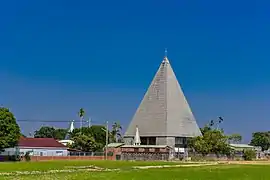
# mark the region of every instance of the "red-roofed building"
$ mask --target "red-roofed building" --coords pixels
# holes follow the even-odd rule
[[[30,155],[33,156],[67,156],[68,154],[68,152],[67,147],[60,143],[56,140],[52,138],[27,138],[21,137],[18,144],[18,147],[14,148],[9,148],[5,150],[6,151],[0,154],[3,154],[10,155],[12,151],[14,152],[19,151],[20,154],[23,155],[27,152],[30,152]]]

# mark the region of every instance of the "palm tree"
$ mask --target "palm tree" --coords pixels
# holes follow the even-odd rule
[[[114,122],[112,126],[111,136],[112,136],[114,142],[119,142],[121,140],[122,136],[121,131],[122,131],[122,127],[119,122]]]
[[[81,107],[78,113],[78,114],[80,118],[80,129],[82,129],[82,124],[85,113],[84,109],[82,108]]]

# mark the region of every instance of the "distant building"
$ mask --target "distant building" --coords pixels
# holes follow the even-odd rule
[[[27,138],[21,137],[19,141],[18,146],[13,148],[9,148],[5,149],[5,151],[0,153],[0,155],[13,155],[18,154],[22,156],[23,156],[27,153],[25,152],[30,152],[30,155],[33,156],[67,156],[68,154],[68,152],[67,147],[52,138]]]
[[[252,150],[256,150],[255,147],[247,144],[230,144],[231,149],[235,150],[236,151]]]
[[[175,147],[184,148],[187,146],[187,140],[188,138],[202,135],[189,105],[179,84],[167,57],[165,56],[158,70],[140,104],[124,135],[124,140],[126,145],[131,145],[138,144],[135,139],[136,132],[139,128],[140,134],[140,145],[162,145],[165,147],[169,146],[175,148]]]

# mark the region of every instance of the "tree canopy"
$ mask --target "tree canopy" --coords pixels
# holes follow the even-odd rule
[[[241,142],[242,140],[242,136],[240,134],[234,133],[236,134],[232,134],[228,136],[228,139],[230,143],[236,143],[236,144]]]
[[[91,136],[79,133],[78,132],[77,136],[75,136],[71,139],[75,142],[69,146],[72,148],[73,148],[87,152],[94,151],[96,150],[96,147],[97,145],[94,138]]]
[[[213,129],[208,126],[204,126],[206,127],[202,128],[203,131],[202,132],[203,136],[199,136],[191,139],[189,145],[192,148],[198,153],[200,153],[204,156],[210,153],[213,153],[217,155],[221,154],[225,154],[229,153],[229,149],[228,138],[224,133],[222,130]]]
[[[9,111],[9,109],[2,107],[0,107],[0,150],[4,150],[3,149],[16,146],[21,135],[20,128],[17,123],[15,118],[12,112]]]
[[[71,135],[71,139],[75,142],[71,145],[71,148],[83,150],[81,151],[102,151],[102,150],[106,143],[106,132],[104,131],[105,127],[101,125],[94,125],[90,127],[86,127],[78,128],[74,129],[72,133],[69,135]]]
[[[78,128],[74,129],[72,133],[70,133],[71,138],[74,142],[71,146],[71,148],[79,149],[83,151],[102,151],[105,146],[106,142],[106,127],[102,125],[94,125],[90,127],[86,127]],[[122,128],[120,124],[121,123],[115,122],[112,124],[112,128],[110,132],[109,130],[109,141],[110,143],[115,142],[121,142],[122,140],[122,134],[121,132]]]
[[[215,120],[211,120],[210,123],[201,128],[200,129],[202,133],[202,136],[196,137],[190,139],[189,146],[194,149],[197,153],[200,153],[204,156],[208,154],[213,153],[217,155],[223,154],[230,155],[231,153],[231,149],[229,145],[229,139],[236,141],[241,141],[242,137],[238,134],[234,134],[230,136],[225,135],[223,129],[220,129],[219,126],[224,120],[222,117],[218,117],[218,119],[214,121]]]
[[[122,132],[122,127],[119,122],[114,122],[112,126],[112,129],[110,133],[110,142],[122,142],[122,134],[121,130]]]
[[[39,130],[35,131],[34,137],[37,138],[52,138],[60,140],[64,139],[66,135],[68,130],[67,129],[63,129],[59,128],[60,129],[55,129],[54,127],[44,126],[42,126]]]
[[[256,146],[260,146],[264,152],[264,150],[268,150],[270,146],[270,133],[269,131],[267,132],[256,132],[252,134],[252,139],[250,143],[250,145]]]

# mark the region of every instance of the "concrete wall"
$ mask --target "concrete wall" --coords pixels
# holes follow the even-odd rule
[[[30,148],[24,147],[26,148],[18,148],[20,149],[12,148],[6,148],[5,151],[0,153],[0,155],[16,155],[16,154],[18,151],[20,155],[23,156],[27,153],[26,152],[30,151],[30,155],[33,156],[67,156],[68,154],[68,153],[67,149],[63,148]]]
[[[5,148],[3,152],[0,152],[0,155],[6,156],[11,155],[9,156],[15,155],[17,154],[15,153],[19,151],[15,148],[6,148],[6,150]]]
[[[67,149],[55,148],[46,149],[44,148],[45,149],[33,148],[20,148],[20,154],[23,155],[27,152],[30,151],[30,155],[33,156],[67,156],[68,154],[68,153]]]
[[[57,160],[55,161],[64,160],[105,160],[105,157],[103,156],[32,156],[31,159],[31,161],[44,161]],[[107,156],[108,160],[115,160],[115,157],[113,156]]]

